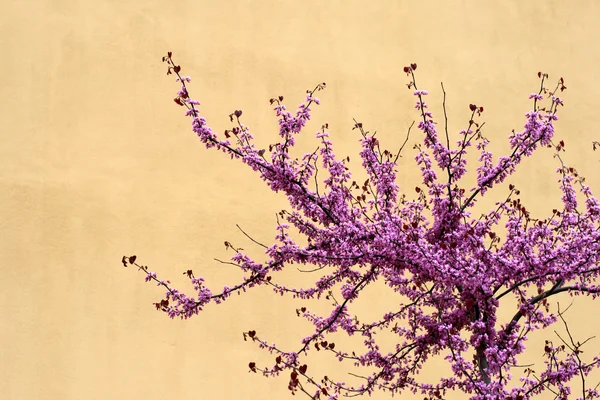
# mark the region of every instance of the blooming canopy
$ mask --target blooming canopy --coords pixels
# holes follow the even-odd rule
[[[382,390],[395,394],[409,391],[440,399],[453,389],[469,394],[472,399],[527,399],[550,389],[561,399],[571,395],[570,379],[581,376],[583,383],[580,398],[599,397],[594,388],[585,386],[585,377],[600,361],[598,357],[584,362],[580,349],[582,345],[570,335],[557,345],[548,339],[544,348],[545,364],[541,370],[526,369],[516,380],[511,374],[524,350],[528,333],[564,320],[561,311],[551,312],[546,299],[561,292],[597,297],[600,288],[595,282],[600,272],[600,204],[575,170],[564,165],[560,156],[565,142],[553,142],[558,107],[563,104],[557,93],[566,89],[562,77],[553,91],[546,88],[547,74],[538,73],[540,90],[530,95],[533,104],[522,130],[509,135],[510,153],[494,159],[482,130],[483,125],[477,121],[485,109],[471,103],[468,124],[453,147],[447,128],[440,134],[425,100],[429,92],[417,88],[414,63],[404,68],[414,95],[422,139],[415,158],[422,177],[422,187],[417,187],[415,200],[400,193],[396,180],[398,152],[383,151],[377,138],[356,121],[354,127],[361,135],[361,161],[368,178],[362,185],[352,180],[347,158],[337,158],[325,124],[316,134],[320,148],[299,158],[292,158],[289,152],[311,116],[312,106],[320,103],[315,94],[326,86],[322,83],[309,92],[295,112],[288,111],[281,96],[270,100],[279,123],[279,142],[264,150],[256,148],[250,129],[239,120],[243,112],[237,109],[229,117],[236,126],[218,136],[199,113],[199,102],[190,98],[186,83],[191,82],[167,54],[168,74],[176,74],[181,85],[175,100],[192,119],[192,128],[206,148],[215,148],[255,170],[272,191],[285,193],[291,210],[280,212],[274,244],[265,247],[266,261],[258,262],[226,242],[236,253],[230,260],[247,275],[240,283],[216,292],[206,287],[203,279],[187,271],[196,292],[192,295],[181,292],[136,261],[136,256],[123,257],[123,265],[133,264],[145,272],[147,279],[167,288],[166,295],[155,307],[173,317],[188,318],[197,314],[210,302],[220,303],[234,293],[265,285],[277,293],[305,300],[330,296],[335,300],[329,314],[321,315],[303,307],[297,312],[314,326],[294,350],[280,349],[250,330],[243,335],[275,355],[274,364],[262,367],[250,362],[249,369],[271,377],[288,371],[290,392],[302,391],[313,399],[334,399]],[[560,166],[557,170],[563,208],[543,218],[533,218],[518,198],[519,192],[513,185],[500,186],[525,158],[541,147],[555,147]],[[362,384],[352,385],[311,375],[304,357],[311,351],[330,351],[338,360],[369,368],[371,373],[362,377]],[[352,306],[369,284],[380,281],[399,296],[390,311],[370,321],[360,321],[352,312]],[[309,264],[323,273],[309,288],[289,287],[276,282],[276,273],[293,264]],[[435,355],[447,360],[454,374],[432,383],[420,383],[416,378],[423,365]],[[363,336],[364,350],[347,351],[326,340],[329,333],[336,332]],[[491,211],[473,216],[473,206],[494,188],[504,193]],[[500,300],[507,295],[515,298],[518,305],[511,320],[501,324],[497,319]],[[467,171],[467,150],[477,151],[476,185],[464,187],[462,179]],[[380,331],[390,331],[397,340],[394,351],[382,352],[376,340]],[[289,235],[292,228],[306,240],[302,244]],[[317,170],[325,170],[325,178],[317,182]]]

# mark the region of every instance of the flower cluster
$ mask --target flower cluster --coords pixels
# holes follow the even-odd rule
[[[584,382],[578,398],[598,397],[598,391],[585,384],[585,377],[600,363],[600,359],[582,357],[582,344],[569,333],[557,345],[548,340],[543,351],[546,361],[540,369],[526,368],[516,380],[512,375],[525,349],[528,334],[564,320],[563,312],[551,310],[548,299],[560,293],[598,295],[600,288],[595,282],[600,272],[600,204],[574,168],[565,166],[560,156],[565,143],[553,144],[558,107],[564,104],[555,92],[566,89],[562,77],[554,90],[546,89],[547,74],[538,74],[541,89],[530,96],[534,105],[526,115],[523,129],[508,136],[511,151],[495,160],[479,120],[485,108],[470,104],[470,115],[453,148],[447,128],[441,135],[424,99],[429,92],[418,89],[415,77],[416,63],[404,68],[416,101],[422,144],[418,146],[415,158],[423,179],[411,201],[396,183],[398,153],[382,150],[379,140],[355,120],[354,129],[361,133],[361,161],[369,179],[357,184],[346,165],[350,158],[337,158],[325,124],[316,134],[320,148],[295,160],[289,153],[312,114],[311,106],[320,104],[315,94],[326,86],[322,83],[313,89],[294,113],[287,110],[281,96],[270,100],[279,123],[280,141],[266,149],[256,149],[248,127],[241,122],[242,111],[237,110],[229,116],[234,126],[222,135],[216,134],[198,112],[198,102],[188,98],[189,77],[182,76],[170,53],[163,58],[182,86],[175,100],[192,118],[192,128],[207,148],[216,148],[255,169],[271,190],[286,193],[291,210],[280,212],[274,244],[265,247],[266,261],[257,262],[226,242],[235,254],[230,261],[247,275],[242,282],[213,294],[202,281],[187,270],[196,294],[188,297],[136,262],[135,256],[123,258],[123,265],[135,264],[146,273],[146,279],[167,288],[166,298],[155,306],[173,317],[189,318],[210,302],[220,303],[233,293],[260,286],[270,287],[275,293],[301,299],[326,298],[334,301],[330,313],[323,316],[302,306],[295,312],[314,326],[295,349],[281,349],[269,343],[252,330],[243,335],[276,356],[275,364],[262,367],[250,362],[249,369],[269,377],[289,372],[289,391],[301,391],[316,400],[386,391],[396,395],[406,391],[423,394],[429,399],[441,399],[450,391],[462,391],[474,399],[528,399],[549,389],[559,398],[567,398],[572,390],[568,381],[577,376]],[[531,215],[519,198],[520,191],[512,185],[502,185],[525,158],[544,146],[554,148],[560,165],[557,170],[562,206],[545,217]],[[342,362],[350,362],[370,370],[357,385],[311,375],[306,364],[307,354],[316,351],[326,351]],[[389,312],[371,321],[362,321],[352,313],[352,305],[374,281],[381,281],[399,296]],[[293,288],[275,282],[276,272],[294,264],[309,264],[320,274],[311,287]],[[454,374],[435,382],[421,383],[418,371],[436,355],[449,364]],[[328,334],[339,331],[364,337],[364,349],[345,350],[327,340]],[[474,216],[474,205],[493,188],[503,196],[490,211]],[[475,186],[464,185],[469,147],[478,151]],[[518,305],[511,320],[498,320],[500,300],[511,295]],[[383,352],[377,344],[377,332],[388,331],[397,337],[395,351]],[[306,245],[292,238],[290,228],[304,236]],[[321,167],[326,172],[317,185],[311,185]],[[582,208],[576,197],[586,198]]]

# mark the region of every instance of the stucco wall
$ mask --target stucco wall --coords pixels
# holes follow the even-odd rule
[[[122,254],[137,254],[140,261],[177,282],[185,282],[181,272],[192,267],[217,288],[240,279],[234,270],[212,260],[227,257],[222,241],[228,240],[259,254],[235,227],[236,222],[264,242],[273,238],[274,213],[285,206],[285,199],[270,192],[253,172],[216,151],[206,151],[189,129],[189,121],[172,101],[177,85],[159,60],[169,49],[193,80],[190,91],[202,102],[202,112],[219,132],[230,126],[226,115],[239,108],[261,144],[274,143],[277,126],[267,99],[283,94],[292,108],[302,99],[305,90],[324,80],[328,84],[307,134],[328,122],[339,153],[357,158],[357,134],[351,130],[353,116],[376,131],[391,148],[396,148],[416,114],[401,68],[417,61],[420,86],[429,89],[434,110],[439,116],[442,80],[448,93],[451,131],[458,132],[468,117],[468,104],[473,102],[486,107],[487,133],[501,152],[511,129],[520,129],[530,104],[526,96],[538,86],[537,71],[565,77],[568,88],[557,133],[567,143],[566,161],[577,167],[600,194],[599,154],[591,151],[591,141],[600,139],[598,117],[600,84],[599,5],[597,1],[292,1],[160,1],[4,0],[0,17],[0,136],[0,280],[0,397],[6,399],[287,399],[285,379],[267,380],[247,372],[247,362],[263,357],[256,347],[242,340],[242,330],[268,331],[271,340],[284,344],[300,339],[304,325],[293,316],[296,303],[283,301],[264,289],[232,300],[189,321],[171,321],[151,307],[163,291],[142,281],[144,276],[119,264]],[[543,150],[516,175],[514,181],[523,188],[523,200],[539,213],[559,205],[553,152]],[[584,338],[600,328],[598,308],[578,298],[570,318]],[[401,183],[411,189],[419,177],[408,148],[402,161]],[[385,308],[385,301],[375,296],[376,307]]]

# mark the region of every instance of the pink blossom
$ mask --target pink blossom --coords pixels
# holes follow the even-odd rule
[[[411,393],[441,400],[450,391],[462,391],[473,399],[528,399],[549,390],[561,399],[571,395],[570,379],[581,379],[600,364],[600,359],[580,353],[586,338],[575,339],[570,335],[547,340],[544,347],[530,349],[545,356],[534,368],[520,369],[530,332],[565,322],[563,310],[551,308],[548,299],[557,294],[599,296],[600,254],[600,203],[576,172],[558,157],[557,180],[562,205],[548,216],[526,208],[510,178],[524,160],[540,148],[552,146],[560,99],[548,90],[550,105],[542,109],[543,95],[532,93],[533,109],[526,113],[522,129],[508,136],[508,153],[494,157],[479,120],[484,108],[471,104],[469,117],[456,139],[439,126],[421,98],[429,93],[418,88],[414,77],[415,63],[404,69],[414,90],[421,142],[413,157],[421,173],[421,186],[401,189],[396,182],[399,153],[385,150],[377,137],[355,121],[354,129],[360,134],[360,158],[367,180],[356,182],[347,166],[349,157],[337,157],[326,124],[315,135],[320,144],[315,151],[293,159],[290,152],[312,116],[311,105],[320,103],[314,94],[325,86],[319,84],[293,113],[287,110],[280,97],[270,100],[279,126],[279,141],[266,150],[256,148],[249,128],[240,122],[225,134],[218,136],[194,107],[200,103],[188,99],[185,103],[192,111],[192,129],[207,148],[215,148],[251,167],[272,191],[285,193],[291,208],[279,214],[272,245],[264,245],[265,255],[259,262],[236,248],[231,260],[245,276],[240,282],[213,293],[204,284],[204,280],[188,272],[195,294],[187,296],[142,267],[147,279],[167,289],[165,299],[154,305],[171,317],[190,318],[211,302],[219,303],[234,295],[263,285],[279,295],[300,299],[321,299],[331,306],[324,314],[300,305],[295,315],[306,320],[310,328],[294,349],[283,349],[264,340],[265,332],[245,331],[244,337],[275,356],[275,364],[259,367],[251,362],[249,370],[268,376],[287,375],[292,394],[300,388],[314,398],[331,399],[383,390],[396,394]],[[311,353],[321,352],[365,370],[359,383],[348,383],[332,378],[316,377],[306,363]],[[354,309],[377,280],[377,290],[393,290],[396,300],[382,316],[357,316]],[[276,281],[279,272],[287,268],[312,270],[315,274],[314,284],[295,288]],[[452,373],[436,382],[422,383],[417,373],[434,357],[448,364]],[[347,349],[333,342],[334,332],[361,337],[363,348]],[[468,151],[474,148],[479,154],[474,162],[475,184],[466,179]],[[475,211],[479,200],[493,192],[498,196],[492,209]],[[499,308],[508,306],[505,297],[517,304],[508,320],[499,317]],[[380,339],[382,331],[396,339],[395,347],[384,346]],[[597,390],[588,386],[579,398],[599,397]],[[183,86],[177,95],[187,98],[187,78],[180,76]],[[176,72],[169,52],[169,69]],[[542,84],[548,75],[539,73]],[[558,88],[565,89],[562,77]]]

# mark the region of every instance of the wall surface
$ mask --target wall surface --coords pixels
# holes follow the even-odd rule
[[[304,91],[322,81],[328,83],[307,134],[329,122],[338,153],[355,157],[359,149],[352,117],[380,133],[383,142],[396,149],[416,115],[401,67],[416,61],[420,86],[429,90],[434,113],[440,115],[442,80],[448,93],[451,132],[459,132],[468,118],[468,103],[485,105],[486,131],[498,152],[506,150],[506,138],[512,129],[521,129],[530,104],[526,97],[538,87],[537,71],[566,78],[565,107],[559,111],[558,134],[567,144],[566,162],[576,167],[600,194],[599,154],[592,151],[591,142],[599,139],[600,48],[598,44],[600,5],[597,1],[448,1],[241,1],[162,1],[4,0],[0,17],[0,167],[0,397],[4,399],[280,399],[289,398],[285,379],[265,379],[248,372],[248,361],[268,359],[255,346],[242,340],[242,330],[257,329],[279,344],[293,346],[306,332],[306,326],[294,316],[297,303],[280,299],[267,290],[258,290],[209,309],[190,321],[172,321],[153,309],[152,302],[160,299],[163,290],[143,282],[143,275],[120,264],[121,255],[137,254],[139,260],[175,282],[185,284],[182,272],[191,268],[205,276],[210,286],[219,288],[240,280],[238,272],[213,260],[229,256],[223,245],[226,239],[258,256],[259,250],[236,229],[237,223],[259,240],[269,242],[274,235],[275,213],[285,206],[285,198],[270,192],[253,172],[216,151],[207,151],[189,129],[189,121],[172,101],[177,87],[160,58],[170,50],[186,75],[192,75],[191,92],[202,101],[201,110],[218,133],[229,127],[227,115],[235,109],[244,110],[244,119],[263,146],[276,141],[276,121],[267,99],[283,94],[291,108],[302,100]],[[555,159],[549,149],[526,161],[512,181],[522,187],[524,202],[541,215],[559,205]],[[578,297],[569,317],[581,338],[595,334],[600,327],[598,308]],[[400,184],[411,189],[419,179],[409,148],[401,163]],[[362,305],[366,309],[385,308],[385,297],[374,296],[373,304]],[[312,149],[310,140],[300,148]]]

